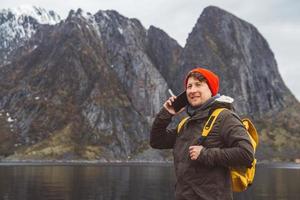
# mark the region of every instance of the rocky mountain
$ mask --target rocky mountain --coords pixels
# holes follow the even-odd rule
[[[0,67],[5,64],[8,64],[12,59],[19,55],[11,55],[11,51],[12,52],[20,47],[26,43],[36,31],[40,25],[45,24],[56,24],[61,20],[60,16],[53,11],[48,11],[45,9],[33,6],[19,6],[21,7],[10,9],[4,9],[0,10]]]
[[[22,49],[22,57],[1,68],[1,106],[3,114],[10,113],[14,121],[10,121],[11,131],[2,135],[16,135],[8,140],[3,141],[7,146],[5,154],[9,154],[20,146],[23,158],[33,158],[40,159],[45,157],[63,159],[75,158],[108,160],[115,159],[127,159],[141,148],[145,148],[147,142],[150,122],[166,97],[167,84],[163,78],[144,53],[146,31],[138,20],[125,18],[114,11],[100,11],[93,16],[80,10],[71,12],[65,22],[54,26],[44,26],[40,28],[27,44],[30,50]]]
[[[180,74],[184,74],[196,65],[210,66],[212,70],[221,75],[221,85],[220,92],[235,97],[236,101],[236,107],[239,112],[256,117],[263,116],[268,112],[276,113],[288,105],[293,104],[297,101],[286,86],[280,76],[274,55],[267,42],[254,26],[221,9],[212,6],[205,9],[201,15],[189,36],[184,50],[183,57],[184,63]]]
[[[169,151],[155,151],[148,146],[149,130],[154,117],[167,97],[169,88],[176,92],[182,91],[184,74],[196,65],[205,65],[221,76],[221,92],[233,96],[236,100],[237,112],[253,117],[261,133],[262,143],[258,159],[281,159],[294,160],[299,154],[300,135],[298,125],[300,121],[298,102],[284,84],[279,74],[274,56],[267,43],[254,26],[217,7],[209,7],[204,10],[188,38],[184,48],[162,30],[153,26],[146,30],[138,20],[128,18],[112,10],[100,11],[93,15],[80,9],[70,12],[67,18],[59,23],[43,24],[33,18],[27,23],[36,22],[35,31],[25,39],[19,41],[17,33],[11,41],[16,41],[9,54],[10,61],[3,60],[0,70],[0,153],[4,159],[80,159],[110,161],[119,160],[165,160],[171,157]],[[7,37],[3,36],[0,40],[1,45]],[[16,19],[16,14],[11,14],[11,19]],[[0,52],[8,51],[2,46]],[[0,32],[5,32],[1,25]],[[288,116],[291,120],[284,120]],[[288,146],[287,141],[292,142]]]
[[[299,124],[300,114],[295,111],[300,109],[299,103],[286,86],[283,81],[278,71],[278,67],[273,53],[269,47],[267,42],[254,26],[223,10],[213,6],[204,9],[188,38],[183,53],[183,64],[180,68],[181,81],[190,69],[197,65],[207,66],[215,72],[220,75],[220,93],[234,97],[235,101],[235,108],[240,115],[245,115],[255,120],[257,124],[261,124],[259,131],[265,134],[262,138],[261,151],[258,151],[259,158],[266,159],[277,157],[292,159],[299,155],[300,145],[300,132],[294,128]],[[283,121],[293,119],[293,123],[285,124],[282,123],[282,115],[291,116]],[[289,146],[287,141],[293,141]],[[277,132],[281,126],[281,133]],[[181,83],[176,86],[179,88]],[[293,107],[294,109],[286,109]],[[292,131],[290,127],[294,127]]]

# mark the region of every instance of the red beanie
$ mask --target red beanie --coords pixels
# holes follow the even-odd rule
[[[218,93],[219,87],[219,77],[211,71],[208,70],[203,68],[195,68],[190,71],[185,79],[185,86],[186,88],[189,74],[194,72],[199,73],[206,79],[209,87],[212,93],[212,96],[214,96]]]

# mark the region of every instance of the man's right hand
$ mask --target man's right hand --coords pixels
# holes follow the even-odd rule
[[[171,114],[174,115],[176,115],[182,112],[185,108],[184,106],[179,112],[178,110],[177,114],[172,106],[172,103],[175,101],[176,97],[177,96],[171,96],[163,105],[166,110]]]

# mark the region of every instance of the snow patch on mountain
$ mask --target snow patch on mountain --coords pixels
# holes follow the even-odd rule
[[[17,38],[25,38],[23,37],[29,38],[35,33],[37,24],[50,24],[52,25],[57,23],[61,20],[59,16],[53,11],[47,11],[46,9],[40,8],[33,6],[20,6],[20,7],[9,9],[2,9],[0,12],[0,37],[3,36],[3,47],[5,48],[9,47],[7,41],[11,41]]]
[[[61,19],[60,16],[53,11],[49,11],[43,8],[37,7],[35,6],[23,5],[16,8],[6,9],[2,9],[0,12],[14,15],[16,20],[20,20],[20,23],[24,17],[29,16],[35,19],[36,19],[39,24],[49,24],[53,25],[60,22]]]
[[[12,51],[23,45],[25,41],[29,40],[31,37],[35,33],[37,29],[40,24],[48,24],[53,25],[59,23],[61,20],[60,16],[53,11],[49,11],[45,9],[34,6],[20,6],[16,8],[2,9],[0,11],[0,66],[2,65],[9,64],[9,56]]]

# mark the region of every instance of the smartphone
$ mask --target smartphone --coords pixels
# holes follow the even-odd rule
[[[187,96],[186,95],[186,91],[184,91],[178,95],[175,100],[172,104],[173,109],[174,107],[175,112],[181,111],[179,110],[184,107],[188,104]],[[175,96],[170,89],[169,92],[172,96]]]

